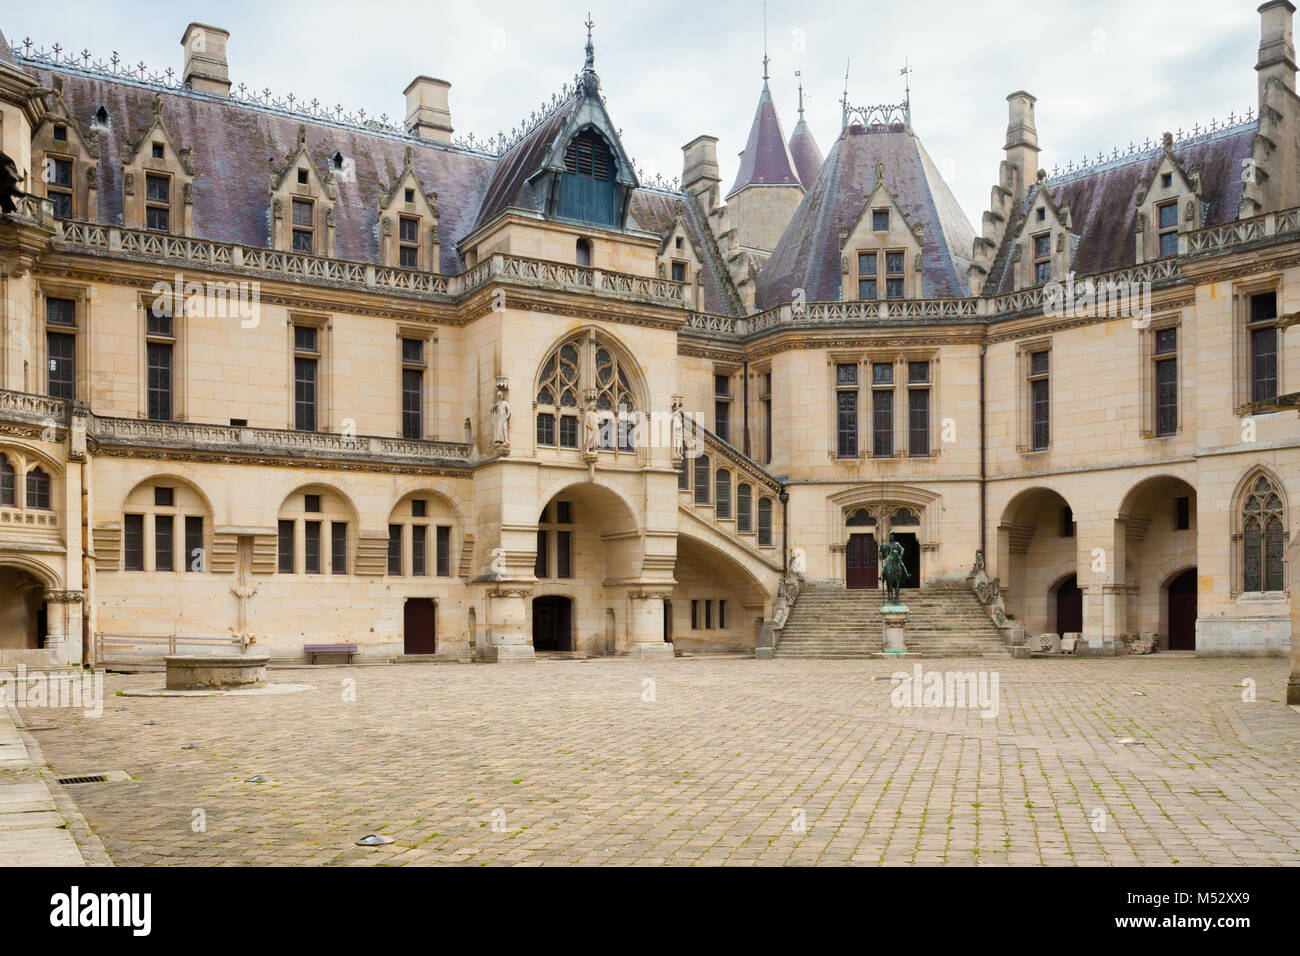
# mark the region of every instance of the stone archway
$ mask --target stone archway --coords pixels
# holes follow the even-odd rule
[[[1058,631],[1058,586],[1077,572],[1077,543],[1071,506],[1059,492],[1045,487],[1033,487],[1020,492],[1007,503],[997,528],[997,572],[1006,590],[1006,608],[1008,613],[1023,623],[1028,634]]]
[[[29,571],[13,566],[0,566],[0,663],[4,662],[4,652],[18,650],[34,650],[43,648],[47,632],[44,584]]]

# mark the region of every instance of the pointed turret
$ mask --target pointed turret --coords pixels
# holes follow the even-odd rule
[[[795,165],[797,175],[805,191],[810,188],[823,161],[823,155],[804,116],[802,85],[800,78],[798,93],[798,120],[794,128],[788,144],[788,149]]]

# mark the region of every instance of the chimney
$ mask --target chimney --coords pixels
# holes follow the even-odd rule
[[[231,85],[229,76],[226,47],[230,32],[220,28],[192,22],[186,27],[181,41],[184,51],[183,82],[193,90],[223,96],[229,96]]]
[[[1268,80],[1276,76],[1287,90],[1294,92],[1297,66],[1292,36],[1292,22],[1296,7],[1287,0],[1271,0],[1257,8],[1261,18],[1261,40],[1256,68],[1261,95]]]
[[[721,183],[717,157],[717,138],[709,135],[701,135],[682,147],[683,155],[683,166],[682,187],[689,196],[698,197]]]
[[[412,80],[404,92],[406,100],[406,128],[418,137],[444,143],[450,143],[452,131],[448,93],[451,84],[443,80],[421,75]]]
[[[1006,163],[1018,171],[1013,193],[1017,203],[1026,196],[1029,185],[1037,181],[1039,148],[1034,116],[1035,97],[1024,91],[1018,91],[1008,95],[1009,115],[1006,143],[1004,147]]]

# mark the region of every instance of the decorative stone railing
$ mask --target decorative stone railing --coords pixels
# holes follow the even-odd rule
[[[373,436],[345,436],[341,434],[103,417],[93,416],[88,427],[90,437],[101,446],[153,447],[206,450],[211,449],[251,455],[279,455],[326,459],[369,459],[431,464],[452,467],[469,467],[473,462],[473,447],[466,443],[430,440],[414,440]]]
[[[695,435],[705,454],[709,455],[714,471],[719,467],[728,467],[736,477],[735,481],[746,480],[771,496],[777,495],[782,489],[781,482],[755,461],[702,425],[696,425]]]
[[[1184,237],[1185,248],[1180,249],[1180,253],[1193,257],[1218,254],[1240,247],[1279,237],[1300,233],[1300,209],[1289,209],[1241,220],[1233,221],[1191,232]]]
[[[63,400],[32,393],[0,389],[0,418],[31,423],[51,423],[57,425],[64,425],[69,421],[71,403]]]
[[[13,197],[15,208],[14,212],[6,214],[7,217],[44,226],[52,226],[56,223],[53,200],[28,193],[21,193]]]
[[[683,308],[686,304],[685,283],[657,277],[636,275],[496,253],[460,275],[447,275],[272,249],[259,248],[73,220],[58,220],[58,248],[172,263],[266,278],[317,282],[336,286],[454,301],[496,281],[521,286],[579,292]]]

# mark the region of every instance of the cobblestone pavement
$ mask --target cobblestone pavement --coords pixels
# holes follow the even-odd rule
[[[42,712],[35,736],[58,774],[123,769],[135,780],[67,787],[117,864],[950,864],[1300,864],[1300,715],[1283,704],[1288,665],[1282,660],[1201,660],[1164,656],[1109,660],[923,661],[926,671],[997,669],[1000,712],[988,720],[971,708],[894,708],[889,678],[898,662],[723,659],[544,661],[531,665],[413,665],[275,671],[275,682],[314,682],[315,691],[286,695],[189,699],[115,697],[114,690],[161,686],[161,675],[108,676],[105,715],[88,720],[75,710]],[[382,848],[357,847],[354,840],[373,831],[395,839]],[[1242,701],[1253,680],[1258,699]]]

